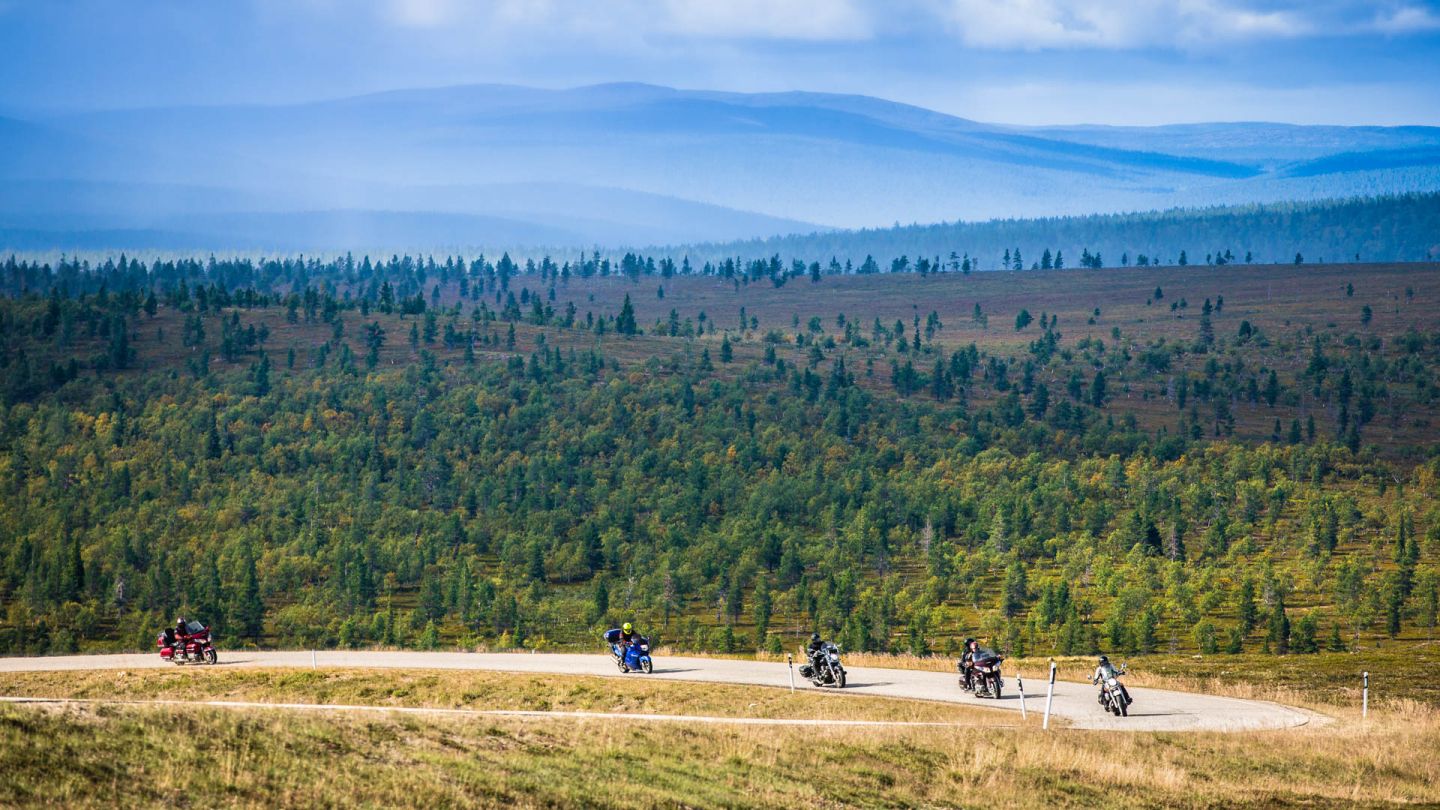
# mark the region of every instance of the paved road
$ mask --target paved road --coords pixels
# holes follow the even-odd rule
[[[607,655],[339,651],[293,652],[221,652],[221,666],[270,667],[323,667],[484,670],[512,672],[642,678],[748,684],[777,687],[789,686],[789,674],[785,664],[739,660],[674,657],[657,658],[654,674],[622,676]],[[1177,731],[1229,731],[1286,728],[1304,725],[1317,718],[1310,712],[1273,703],[1144,688],[1131,688],[1134,701],[1129,718],[1116,718],[1100,710],[1094,687],[1084,683],[1056,682],[1053,713],[1078,729]],[[960,691],[955,676],[936,672],[849,667],[846,693],[955,702],[1019,712],[1020,704],[1012,672],[1006,674],[1006,696],[1001,700],[981,700]],[[0,671],[52,671],[173,667],[154,654],[0,658]],[[1044,705],[1044,684],[1037,671],[1027,683],[1027,710],[1038,713]],[[798,688],[810,686],[796,675]]]

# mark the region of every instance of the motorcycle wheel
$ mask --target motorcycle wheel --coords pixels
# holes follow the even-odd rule
[[[1120,716],[1128,716],[1128,706],[1123,700],[1120,704]]]
[[[623,673],[628,673],[630,670],[628,666],[622,661],[617,662],[619,670]]]
[[[217,659],[218,657],[216,652],[213,648],[205,650],[204,656],[207,663],[213,665],[217,663]]]
[[[644,673],[648,674],[652,673],[653,669],[653,665],[652,660],[646,659],[642,661],[641,666]]]
[[[992,697],[998,700],[1001,696],[1001,691],[1002,687],[1000,678],[997,676],[993,678],[991,686]]]
[[[842,669],[836,674],[836,687],[843,689],[846,684],[846,672]]]

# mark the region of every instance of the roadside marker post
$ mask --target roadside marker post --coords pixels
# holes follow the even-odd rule
[[[312,649],[312,669],[318,669],[317,655],[315,649]]]
[[[1368,719],[1368,703],[1369,681],[1369,674],[1366,670],[1362,675],[1363,686],[1362,687],[1362,719]]]
[[[1025,697],[1023,685],[1023,680],[1018,673],[1016,679],[1020,702],[1020,708],[1023,720],[1027,718],[1026,710]]]
[[[789,675],[790,690],[793,694],[795,690],[793,663],[793,655],[788,653],[786,654],[787,664],[787,668]]]
[[[1042,729],[1048,730],[1048,727],[1053,699],[1053,692],[1056,676],[1056,665],[1052,658],[1049,665],[1049,674],[1046,701]]]

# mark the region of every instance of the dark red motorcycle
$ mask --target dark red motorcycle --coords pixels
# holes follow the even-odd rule
[[[180,665],[188,663],[201,663],[216,664],[217,656],[209,627],[197,621],[191,620],[184,623],[183,627],[168,628],[157,636],[157,643],[162,659]]]
[[[980,648],[973,655],[972,660],[959,665],[960,673],[960,686],[966,691],[974,693],[976,697],[1000,699],[1004,682],[1001,673],[1001,664],[1006,658],[990,649]]]

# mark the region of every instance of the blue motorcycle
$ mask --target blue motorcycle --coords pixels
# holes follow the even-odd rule
[[[611,654],[621,672],[628,673],[636,670],[649,674],[653,668],[648,638],[637,635],[628,645],[620,642],[621,630],[613,629],[606,632],[604,637],[611,647]]]

